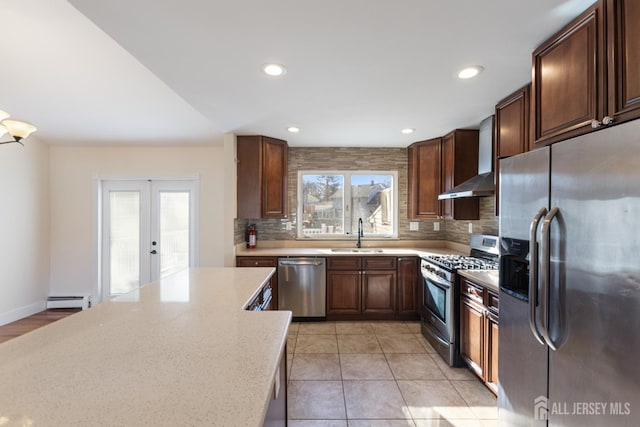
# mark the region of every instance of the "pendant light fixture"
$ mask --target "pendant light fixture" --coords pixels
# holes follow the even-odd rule
[[[0,145],[12,143],[18,143],[23,145],[22,140],[26,138],[31,134],[37,130],[35,126],[26,122],[16,120],[8,119],[10,116],[7,112],[0,110],[0,138],[4,137],[7,134],[14,139],[6,141],[0,141]]]

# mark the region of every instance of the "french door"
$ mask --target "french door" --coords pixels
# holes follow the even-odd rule
[[[147,283],[195,265],[197,257],[195,240],[196,182],[191,180],[170,181],[166,180],[104,180],[102,184],[102,246],[101,250],[102,276],[102,294],[103,300],[134,290]]]

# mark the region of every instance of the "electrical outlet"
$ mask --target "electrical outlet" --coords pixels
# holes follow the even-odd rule
[[[417,222],[410,222],[409,225],[409,230],[412,231],[419,231],[419,223]]]
[[[469,233],[473,233],[473,223],[468,223],[468,231]]]
[[[291,231],[292,229],[292,223],[291,221],[287,221],[285,226],[287,231]]]
[[[440,223],[438,222],[434,222],[433,225],[433,230],[435,231],[439,231],[440,229]]]

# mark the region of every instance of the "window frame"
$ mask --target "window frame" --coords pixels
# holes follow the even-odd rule
[[[352,211],[352,204],[351,192],[352,182],[351,177],[354,175],[388,175],[392,176],[392,197],[393,209],[391,210],[392,222],[392,234],[374,234],[368,233],[364,236],[374,239],[397,239],[399,227],[399,199],[398,170],[336,170],[314,169],[312,170],[299,170],[297,174],[297,181],[296,234],[298,239],[311,240],[352,240],[357,232],[357,230],[351,230],[351,221],[346,220],[351,218],[345,214]],[[341,175],[344,177],[343,200],[343,221],[345,233],[341,234],[304,234],[302,221],[304,205],[303,204],[303,190],[302,179],[303,175]]]

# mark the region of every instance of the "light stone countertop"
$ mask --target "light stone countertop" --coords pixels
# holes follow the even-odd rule
[[[406,247],[382,246],[364,247],[357,250],[353,245],[347,246],[337,246],[323,247],[316,243],[310,243],[308,247],[290,246],[292,247],[277,247],[259,246],[254,249],[248,249],[243,245],[236,246],[236,256],[262,256],[291,257],[298,256],[315,257],[338,256],[411,256],[423,257],[434,254],[447,254],[468,255],[468,249],[465,250],[464,245],[457,245],[449,247],[443,244],[438,246],[430,247]]]
[[[249,312],[243,309],[273,274],[273,268],[199,268],[184,271],[143,287],[139,290],[98,305],[6,342],[0,345],[0,425],[71,426],[166,426],[207,425],[262,426],[273,391],[273,383],[285,345],[292,313],[288,311]]]
[[[499,291],[499,270],[458,270],[457,273],[473,281],[475,281],[484,286],[495,291]]]

